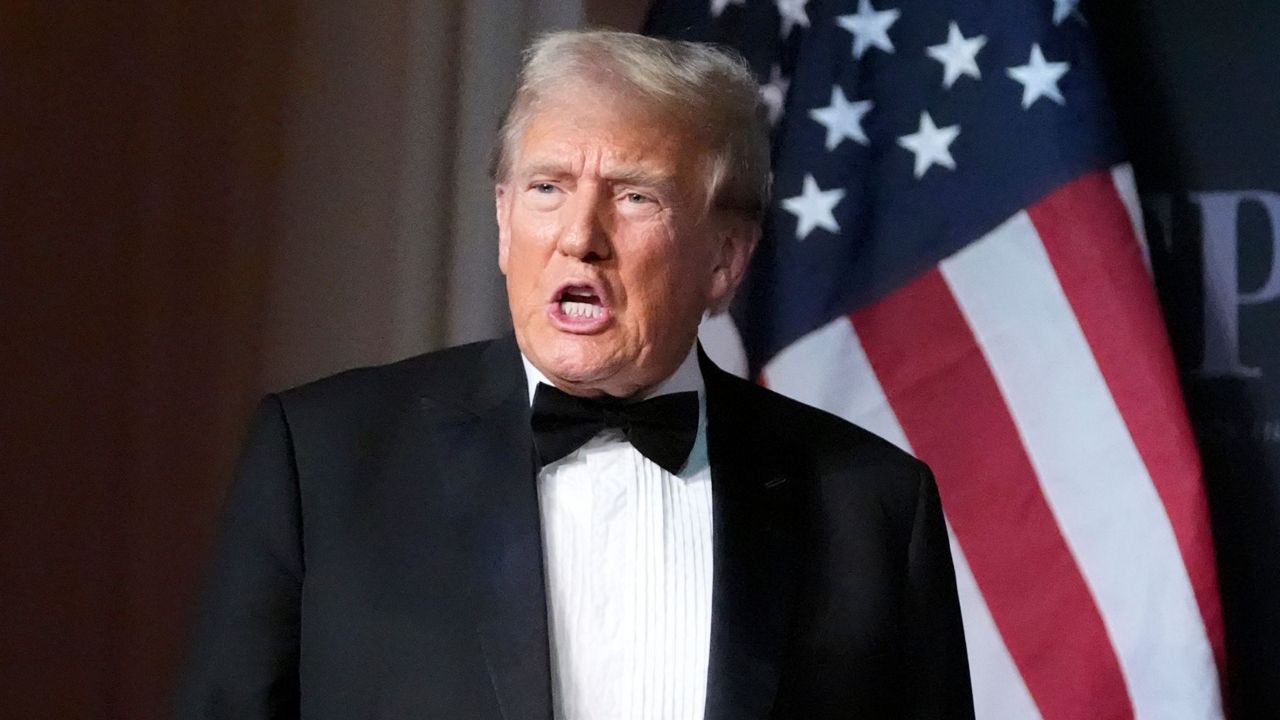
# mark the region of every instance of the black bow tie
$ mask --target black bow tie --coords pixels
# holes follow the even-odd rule
[[[696,438],[699,410],[697,392],[683,392],[661,395],[641,402],[627,403],[595,400],[574,396],[541,382],[536,388],[532,409],[532,426],[535,445],[543,467],[566,456],[606,428],[619,429],[637,450],[672,474],[677,474],[686,462]]]

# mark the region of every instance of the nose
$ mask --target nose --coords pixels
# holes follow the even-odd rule
[[[611,257],[611,246],[609,229],[611,221],[607,199],[601,191],[588,186],[579,188],[563,207],[567,216],[563,231],[559,237],[558,248],[561,253],[587,261],[599,261]]]

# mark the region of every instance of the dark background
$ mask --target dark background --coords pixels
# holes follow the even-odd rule
[[[273,338],[266,331],[266,284],[279,269],[265,248],[282,232],[278,182],[285,160],[287,101],[298,86],[322,82],[293,66],[289,49],[308,5],[293,3],[9,3],[0,12],[0,441],[0,718],[162,718],[220,504],[249,409],[260,392]],[[1252,378],[1203,374],[1206,327],[1203,201],[1197,193],[1280,191],[1280,4],[1270,0],[1216,2],[1098,0],[1084,9],[1100,40],[1116,106],[1148,212],[1153,264],[1204,455],[1228,632],[1229,690],[1234,718],[1280,718],[1280,300],[1207,311],[1238,315],[1240,365],[1260,369]],[[1262,287],[1280,245],[1280,229],[1255,200],[1241,203],[1233,244],[1242,294]],[[638,29],[645,3],[597,0],[586,4],[589,21]],[[390,28],[403,3],[386,0],[375,4]],[[361,131],[375,140],[385,130],[374,116]],[[381,56],[371,66],[395,68]]]
[[[1280,272],[1280,215],[1269,218],[1261,203],[1248,199],[1239,205],[1234,237],[1204,237],[1203,193],[1232,193],[1239,197],[1280,192],[1280,4],[1270,0],[1238,0],[1223,2],[1100,0],[1084,7],[1097,35],[1121,127],[1128,144],[1145,210],[1152,264],[1183,381],[1184,393],[1201,448],[1213,525],[1227,635],[1228,668],[1227,689],[1235,718],[1280,718],[1280,298],[1242,307],[1206,307],[1205,257],[1236,256],[1238,272],[1230,279],[1243,294],[1261,289],[1270,272]],[[1238,313],[1240,366],[1258,369],[1256,378],[1221,374],[1206,365],[1206,313],[1222,319]],[[1236,247],[1205,247],[1216,242]]]

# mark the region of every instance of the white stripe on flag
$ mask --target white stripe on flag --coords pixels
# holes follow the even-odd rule
[[[1042,717],[1001,637],[961,548],[948,525],[948,532],[962,612],[975,708],[975,720],[1042,720]]]
[[[1177,720],[1221,717],[1210,647],[1169,520],[1060,285],[1029,216],[1022,211],[985,237],[943,262],[940,269],[974,333],[1007,404],[1051,508],[1093,594],[1113,642],[1139,719]]]
[[[851,323],[845,318],[839,318],[790,345],[770,362],[766,369],[766,376],[771,388],[794,399],[830,412],[875,433],[908,452],[912,449],[882,389]],[[977,720],[1040,720],[1041,716],[996,627],[960,547],[948,528],[967,645]]]
[[[739,377],[746,378],[749,372],[747,356],[735,324],[728,312],[712,316],[705,316],[699,327],[699,340],[708,356],[718,367]]]
[[[1142,256],[1149,275],[1153,273],[1149,247],[1144,225],[1142,211],[1132,165],[1125,163],[1114,165],[1111,171],[1113,184],[1119,196],[1128,216],[1137,240],[1142,250]]]
[[[1113,183],[1128,215],[1137,239],[1144,249],[1147,248],[1147,241],[1143,219],[1141,206],[1132,165],[1125,163],[1114,166],[1111,170]]]
[[[840,317],[794,342],[775,356],[766,367],[765,376],[769,387],[782,394],[857,424],[909,452],[908,442],[885,396],[848,318]]]

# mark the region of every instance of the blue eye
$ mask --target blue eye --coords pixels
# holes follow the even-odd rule
[[[536,183],[533,187],[537,192],[545,194],[555,191],[555,186],[550,183]]]
[[[649,198],[645,196],[638,193],[629,193],[626,197],[629,202],[640,204],[650,202]]]

